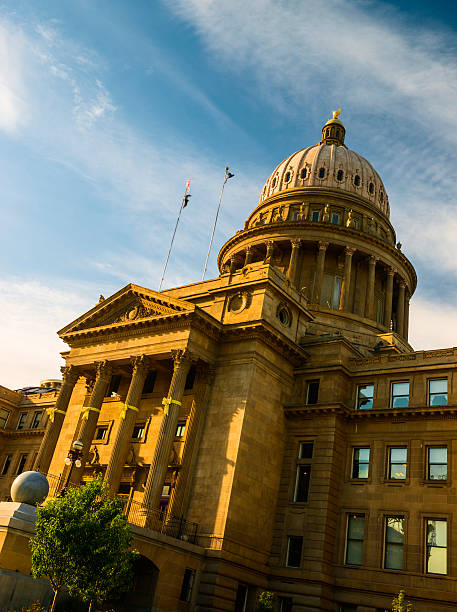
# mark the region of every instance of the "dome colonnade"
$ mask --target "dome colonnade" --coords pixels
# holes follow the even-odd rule
[[[290,156],[277,167],[267,180],[257,207],[248,218],[243,229],[235,234],[221,249],[218,261],[220,273],[231,273],[258,262],[269,263],[277,267],[306,299],[309,309],[322,315],[337,311],[348,314],[356,325],[375,327],[382,332],[394,330],[407,341],[408,333],[409,301],[414,292],[417,281],[414,268],[402,252],[389,218],[390,211],[388,197],[382,181],[370,163],[344,145],[344,127],[336,116],[324,125],[322,141],[313,147],[309,147]]]

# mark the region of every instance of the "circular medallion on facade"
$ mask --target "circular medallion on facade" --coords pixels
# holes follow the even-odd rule
[[[229,311],[233,313],[238,313],[242,311],[247,307],[248,303],[248,297],[247,293],[243,292],[238,292],[231,297],[229,301]]]
[[[128,311],[127,316],[128,320],[133,320],[137,317],[138,311],[138,307],[135,307]]]

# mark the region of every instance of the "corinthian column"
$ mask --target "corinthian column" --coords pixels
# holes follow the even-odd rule
[[[394,270],[392,267],[388,267],[387,272],[386,295],[385,303],[384,320],[384,326],[390,329],[390,327],[392,316],[392,308],[393,286]]]
[[[343,279],[340,299],[339,310],[349,310],[349,301],[351,284],[351,280],[352,258],[354,253],[356,249],[351,247],[345,247],[345,259],[344,266]]]
[[[297,285],[297,278],[298,264],[300,249],[302,242],[300,239],[291,240],[291,252],[287,276],[291,284],[295,286]]]
[[[400,336],[404,336],[404,325],[405,303],[405,294],[406,284],[402,279],[399,284],[399,289],[397,301],[397,308],[396,312],[397,318],[397,332]]]
[[[143,387],[149,368],[149,361],[144,355],[133,357],[131,361],[133,367],[132,372],[132,376],[125,402],[121,410],[116,437],[112,448],[110,457],[104,479],[109,484],[110,495],[115,495],[118,490],[123,468],[129,451],[130,443],[138,412]]]
[[[365,317],[370,319],[374,319],[373,309],[374,311],[374,300],[375,278],[375,272],[377,259],[374,255],[370,255],[368,262],[368,268],[367,289],[366,294],[365,313]]]
[[[316,269],[314,289],[314,303],[319,304],[321,295],[325,263],[326,250],[328,246],[329,242],[318,241],[318,252]]]
[[[167,397],[163,400],[164,408],[164,413],[156,444],[155,450],[144,488],[143,505],[153,508],[158,508],[175,436],[186,378],[192,362],[190,354],[183,350],[176,350],[171,353],[174,360],[174,370]]]
[[[79,377],[78,371],[75,366],[70,365],[60,368],[63,375],[63,382],[56,399],[55,406],[46,410],[49,416],[47,427],[38,453],[35,465],[35,469],[43,473],[47,473],[50,465],[57,441],[59,437],[62,426],[74,387]]]
[[[75,484],[79,484],[90,450],[91,443],[94,437],[99,415],[104,397],[112,374],[112,369],[107,361],[96,362],[96,376],[94,385],[89,402],[89,406],[83,406],[80,421],[80,425],[78,439],[83,443],[83,447],[81,459],[81,468],[73,469],[71,476],[71,483]]]
[[[404,336],[406,340],[408,340],[409,332],[409,314],[410,296],[408,292],[406,292],[405,299],[405,303],[404,324]]]
[[[252,251],[252,247],[249,245],[248,247],[247,245],[246,251],[244,265],[245,266],[251,263],[253,255]]]

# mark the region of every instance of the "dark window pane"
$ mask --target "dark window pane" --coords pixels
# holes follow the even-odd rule
[[[12,455],[8,455],[5,460],[4,467],[3,465],[2,475],[6,475],[8,471],[12,459]]]
[[[299,457],[301,459],[308,459],[312,458],[313,454],[313,444],[312,442],[310,443],[302,443],[300,444]]]
[[[286,565],[290,567],[299,567],[301,563],[301,559],[302,547],[303,538],[296,536],[290,536],[288,540],[288,544],[287,559]]]
[[[112,375],[111,378],[110,383],[107,389],[105,397],[114,397],[117,393],[120,384],[121,378],[121,376],[116,374],[117,375]]]
[[[245,612],[246,608],[247,594],[248,589],[246,585],[239,584],[237,591],[235,605],[235,612]]]
[[[304,502],[308,501],[309,486],[311,467],[310,465],[298,465],[297,468],[296,482],[295,489],[294,502]]]
[[[156,371],[150,371],[147,375],[145,381],[142,392],[142,394],[146,394],[151,393],[153,392],[157,373]]]
[[[309,381],[307,385],[307,404],[317,404],[318,400],[319,385],[319,381]]]
[[[189,390],[193,388],[195,379],[195,375],[196,371],[194,366],[191,366],[191,367],[187,375],[185,385],[185,390]]]
[[[279,612],[292,612],[292,608],[293,602],[292,598],[286,597],[280,597],[278,598],[279,604]]]
[[[181,589],[180,600],[182,601],[189,602],[191,601],[191,597],[194,580],[195,574],[195,570],[190,569],[186,569],[184,573],[182,585]]]
[[[18,466],[17,472],[16,472],[18,475],[22,473],[24,469],[27,458],[27,454],[25,454],[21,456]]]

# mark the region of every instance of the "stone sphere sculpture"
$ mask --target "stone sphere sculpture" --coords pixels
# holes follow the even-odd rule
[[[45,476],[39,472],[31,471],[26,471],[19,475],[14,481],[11,487],[11,497],[13,502],[24,503],[32,505],[36,505],[42,502],[46,497],[49,491],[49,484]]]

